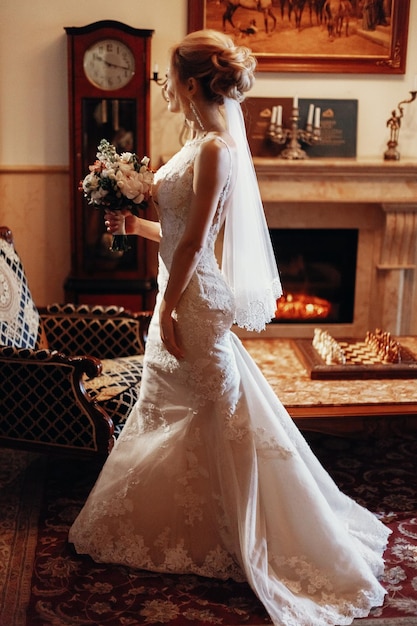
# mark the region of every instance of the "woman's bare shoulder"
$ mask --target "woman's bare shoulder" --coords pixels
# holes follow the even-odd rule
[[[220,132],[211,132],[207,134],[205,140],[202,142],[200,151],[202,159],[211,159],[230,160],[230,156],[235,154],[236,149],[236,145],[230,134],[226,131]]]

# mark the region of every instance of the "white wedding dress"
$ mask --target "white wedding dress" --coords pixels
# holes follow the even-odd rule
[[[213,250],[222,220],[222,197],[201,260],[177,308],[180,338],[187,357],[179,362],[167,352],[160,340],[158,321],[158,299],[147,342],[142,383],[139,398],[86,503],[71,529],[69,538],[78,552],[88,554],[98,562],[123,564],[156,572],[189,573],[222,579],[247,580],[267,610],[274,624],[282,626],[314,626],[350,624],[354,618],[367,615],[372,606],[382,605],[385,593],[377,578],[383,571],[382,555],[390,532],[369,512],[341,493],[315,456],[231,328],[233,320],[233,296],[220,271]],[[192,140],[155,174],[155,194],[159,206],[162,237],[160,246],[159,289],[163,294],[176,244],[183,231],[192,192],[193,164],[201,140]]]

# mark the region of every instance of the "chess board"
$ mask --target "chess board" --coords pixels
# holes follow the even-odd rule
[[[350,379],[417,378],[417,357],[408,349],[400,345],[401,363],[384,363],[375,355],[363,339],[346,339],[337,341],[346,355],[346,363],[342,364],[338,363],[327,364],[321,357],[312,344],[312,339],[295,339],[294,345],[297,352],[309,373],[311,379]]]

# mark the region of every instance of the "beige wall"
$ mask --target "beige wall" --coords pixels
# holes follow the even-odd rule
[[[22,167],[4,168],[0,168],[0,224],[9,226],[13,232],[16,248],[24,263],[32,295],[39,306],[51,302],[63,301],[63,282],[70,269],[69,203],[67,190],[69,185],[67,168],[47,167],[36,167],[26,168]]]
[[[66,44],[65,26],[81,26],[102,19],[114,19],[138,28],[154,29],[151,64],[158,63],[162,73],[166,64],[168,48],[186,33],[187,0],[124,0],[120,3],[108,0],[91,0],[87,3],[43,0],[2,0],[0,12],[0,221],[14,230],[16,244],[25,264],[34,298],[39,305],[63,299],[63,284],[70,268],[68,190],[66,169],[68,162],[68,138]],[[259,73],[252,96],[311,97],[359,99],[358,134],[358,158],[381,158],[387,141],[386,119],[398,101],[407,97],[417,75],[417,0],[411,0],[409,41],[407,59],[407,72],[405,76]],[[161,154],[171,153],[178,148],[178,133],[183,120],[167,112],[158,87],[154,85],[152,89],[151,152],[152,162],[157,163]],[[407,108],[401,131],[400,144],[402,158],[417,159],[417,102]]]

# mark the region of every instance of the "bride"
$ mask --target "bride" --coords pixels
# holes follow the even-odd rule
[[[253,84],[256,62],[250,51],[217,32],[206,30],[192,33],[172,49],[165,93],[170,111],[182,111],[194,135],[155,175],[153,200],[160,221],[154,222],[128,215],[106,215],[107,229],[114,233],[124,219],[127,232],[159,241],[158,295],[146,346],[143,377],[139,398],[84,507],[70,529],[69,539],[79,553],[88,554],[98,562],[122,564],[146,570],[248,581],[276,625],[297,626],[342,625],[369,614],[371,607],[382,605],[385,591],[377,580],[383,574],[383,553],[390,532],[369,512],[341,493],[315,456],[231,328],[234,322],[250,330],[261,330],[273,316],[281,289],[246,137],[240,103]],[[224,225],[222,269],[218,265],[213,247]]]

